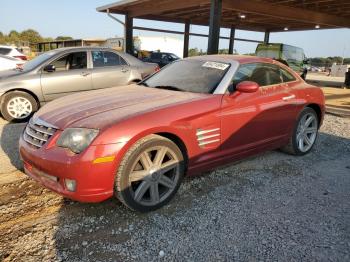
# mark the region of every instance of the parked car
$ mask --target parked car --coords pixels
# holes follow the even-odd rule
[[[9,70],[19,68],[21,68],[25,62],[25,61],[11,57],[6,56],[2,55],[0,55],[0,71]]]
[[[311,66],[310,71],[313,72],[322,72],[322,69],[318,67],[314,66]]]
[[[151,52],[149,57],[142,60],[145,62],[149,62],[158,64],[160,68],[161,68],[170,63],[179,59],[180,59],[179,57],[174,54],[170,53],[160,52]]]
[[[325,111],[324,96],[320,88],[305,83],[293,70],[282,64],[267,58],[215,55],[187,58],[173,63],[137,85],[88,92],[82,95],[74,95],[51,102],[36,113],[27,126],[19,143],[20,154],[27,174],[48,188],[66,197],[83,202],[99,202],[114,196],[131,209],[143,212],[154,210],[169,202],[176,192],[184,176],[191,175],[267,150],[282,148],[287,152],[297,155],[307,154],[313,148]]]
[[[3,55],[19,59],[23,60],[27,60],[27,56],[25,55],[21,52],[15,47],[11,46],[0,45],[0,55]]]
[[[26,120],[42,105],[59,97],[78,92],[124,85],[140,81],[160,68],[155,64],[145,63],[130,55],[105,48],[80,47],[76,48],[63,48],[47,52],[24,64],[23,67],[15,71],[0,72],[0,107],[2,116],[8,121],[17,120]]]

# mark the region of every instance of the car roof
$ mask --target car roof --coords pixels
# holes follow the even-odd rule
[[[212,61],[216,61],[226,63],[231,63],[234,61],[238,62],[239,64],[252,63],[260,63],[258,62],[265,63],[274,63],[274,60],[270,58],[266,58],[254,56],[242,55],[231,55],[224,54],[220,55],[208,55],[192,57],[187,58],[185,59],[190,59]]]
[[[57,53],[66,51],[77,50],[77,51],[80,50],[107,50],[116,52],[120,52],[116,50],[108,47],[100,47],[102,46],[97,47],[81,46],[77,47],[66,47],[50,50],[46,52],[48,52]]]

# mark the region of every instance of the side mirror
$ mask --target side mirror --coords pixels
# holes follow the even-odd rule
[[[258,91],[259,87],[259,86],[256,82],[248,81],[243,81],[238,84],[237,83],[236,90],[243,93],[252,93]]]
[[[47,65],[42,69],[46,72],[54,72],[56,69],[54,65],[48,64],[50,65]]]

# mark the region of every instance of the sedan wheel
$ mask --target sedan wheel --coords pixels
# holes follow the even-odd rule
[[[11,121],[24,121],[30,118],[33,113],[38,109],[38,105],[36,100],[29,94],[24,92],[18,91],[14,91],[4,95],[3,100],[1,107],[1,111],[2,115],[6,120]]]
[[[316,112],[312,108],[306,107],[300,114],[294,130],[292,136],[288,145],[282,148],[282,150],[288,153],[296,155],[303,155],[307,153],[311,150],[315,143],[317,137],[319,125],[319,121]]]
[[[118,171],[116,182],[116,187],[117,197],[126,205],[131,209],[143,212],[154,210],[166,204],[173,196],[176,192],[181,182],[184,172],[184,168],[183,157],[180,149],[171,141],[163,137],[155,135],[151,135],[137,142],[126,154]]]
[[[13,97],[7,104],[7,111],[11,117],[15,118],[16,119],[24,119],[28,117],[32,112],[32,105],[29,100],[23,97]]]

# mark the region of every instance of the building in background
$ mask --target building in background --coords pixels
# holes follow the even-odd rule
[[[135,49],[140,51],[141,50],[154,51],[167,52],[172,53],[178,56],[179,57],[183,57],[183,43],[182,39],[177,38],[168,36],[137,36],[138,40],[137,43],[135,40]]]
[[[330,75],[334,77],[345,77],[345,73],[349,70],[347,69],[350,68],[350,65],[341,65],[333,64],[331,68],[331,72]]]
[[[116,38],[102,39],[84,39],[62,40],[57,40],[46,42],[40,42],[34,45],[34,49],[39,53],[59,48],[67,47],[71,47],[88,46],[95,47],[99,46],[104,47],[109,47],[115,49],[119,51],[123,50],[124,40],[123,38],[115,37]]]
[[[111,48],[119,51],[123,51],[124,47],[124,39],[119,37],[114,37],[116,38],[108,38],[103,45],[103,46]]]

